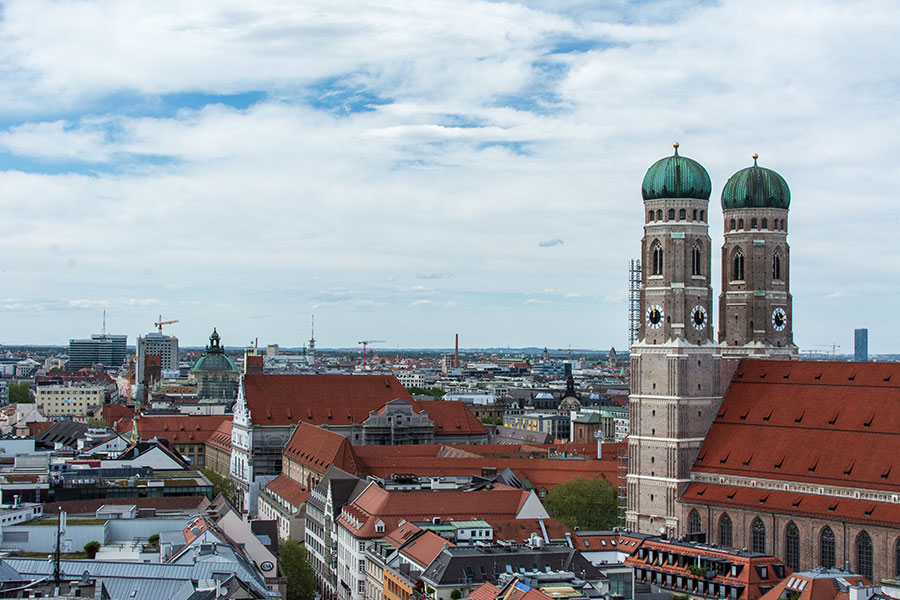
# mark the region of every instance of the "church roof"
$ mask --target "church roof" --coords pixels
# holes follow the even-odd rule
[[[662,158],[653,164],[646,173],[642,185],[642,196],[644,200],[671,198],[687,198],[708,200],[711,193],[711,180],[705,168],[696,161],[678,154],[678,145],[676,142],[674,155]]]
[[[694,473],[741,476],[753,479],[774,479],[809,484],[890,491],[900,489],[900,434],[895,426],[900,420],[900,363],[873,363],[745,360],[739,365],[692,469]]]
[[[773,208],[788,209],[790,204],[790,190],[788,184],[781,175],[774,171],[757,165],[757,155],[754,155],[754,165],[740,170],[730,177],[723,188],[721,199],[722,209],[759,208]]]

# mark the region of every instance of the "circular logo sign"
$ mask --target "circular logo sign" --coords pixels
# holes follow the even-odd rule
[[[270,571],[274,568],[274,564],[270,561],[265,561],[261,563],[260,568],[264,571]]]

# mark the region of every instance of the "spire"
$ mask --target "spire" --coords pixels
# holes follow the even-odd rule
[[[752,156],[752,157],[754,161],[754,166],[758,166],[757,164],[758,154],[756,153],[755,152]]]
[[[678,149],[680,145],[677,141],[673,143],[674,151],[674,155],[677,156],[678,156]]]

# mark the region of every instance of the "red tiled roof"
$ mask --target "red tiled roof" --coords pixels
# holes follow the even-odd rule
[[[403,523],[391,532],[384,536],[383,541],[387,542],[398,548],[404,544],[415,535],[419,533],[422,529],[411,522],[408,521]]]
[[[430,565],[434,560],[442,551],[445,545],[453,546],[454,545],[431,531],[424,531],[401,549],[400,552],[410,560],[418,565],[423,569]]]
[[[133,407],[125,404],[106,404],[103,408],[103,412],[105,420],[108,426],[112,427],[119,419],[130,419],[134,416],[134,411]]]
[[[689,484],[681,498],[681,503],[709,505],[810,517],[820,519],[872,524],[895,528],[900,519],[900,506],[892,503],[853,499],[747,487],[739,487],[695,482]]]
[[[370,412],[376,411],[389,401],[399,398],[406,400],[412,404],[416,412],[421,412],[421,407],[393,375],[341,375],[333,374],[311,375],[288,374],[284,375],[258,374],[246,374],[244,380],[245,399],[255,425],[291,425],[302,421],[315,425],[348,425],[361,423],[369,417]]]
[[[230,453],[231,449],[232,429],[232,419],[227,419],[222,422],[216,430],[211,435],[206,442],[207,445],[212,446],[216,448]]]
[[[521,544],[528,542],[534,532],[542,537],[545,529],[549,541],[566,541],[566,533],[572,535],[572,531],[561,522],[553,518],[538,519],[534,518],[527,519],[493,520],[489,521],[493,529],[493,540],[514,541]],[[543,520],[544,529],[540,527]]]
[[[813,574],[807,573],[795,573],[790,577],[786,577],[772,589],[762,596],[760,600],[777,600],[788,595],[795,595],[796,600],[849,600],[849,591],[842,591],[841,586],[836,580],[840,578],[855,587],[872,585],[865,577],[858,575],[850,575],[845,571],[829,570]]]
[[[869,363],[745,360],[740,363],[693,467],[693,472],[783,480],[807,484],[850,487],[877,490],[895,490],[900,488],[900,434],[896,426],[900,421],[900,363]]]
[[[49,422],[28,422],[27,425],[29,430],[29,434],[33,437],[39,436],[46,431],[51,427],[57,423],[54,420]]]
[[[320,474],[324,474],[332,464],[353,475],[359,471],[353,448],[345,436],[307,423],[301,422],[286,445],[284,451],[284,456],[287,460],[297,462]]]
[[[517,446],[499,445],[495,446],[487,445],[446,446],[434,445],[400,446],[359,446],[354,448],[360,471],[372,475],[384,477],[399,473],[407,473],[425,476],[463,476],[480,475],[483,467],[493,467],[499,470],[509,467],[518,477],[527,479],[538,489],[543,488],[549,491],[554,486],[580,476],[586,478],[601,477],[618,486],[619,465],[618,455],[626,450],[625,444],[604,444],[604,456],[602,460],[591,459],[563,458],[560,454],[548,459],[546,445],[535,452],[517,450]]]
[[[487,521],[515,519],[521,507],[529,496],[528,492],[497,484],[491,490],[467,491],[413,491],[389,492],[372,483],[350,504],[343,508],[362,523],[358,530],[342,515],[339,520],[358,538],[372,538],[382,536],[375,529],[376,522],[383,520],[386,532],[396,528],[400,520],[419,521],[430,520],[434,517],[439,517],[443,520],[459,520],[482,519]]]
[[[451,401],[435,400],[421,403],[420,405],[428,415],[435,425],[435,435],[446,435],[450,434],[469,435],[486,434],[488,430],[482,422],[476,418],[469,408],[462,401]]]
[[[205,443],[218,429],[224,421],[232,420],[232,415],[197,416],[192,415],[174,415],[170,416],[142,416],[138,421],[138,432],[142,440],[147,440],[157,437],[163,438],[173,443],[186,444],[198,444]],[[131,431],[132,425],[131,421],[121,420],[116,425],[118,432]]]
[[[286,475],[280,475],[266,485],[266,489],[283,498],[293,506],[298,507],[305,503],[310,495],[310,491],[299,483],[291,479]]]
[[[473,590],[466,598],[473,600],[494,600],[500,592],[501,589],[489,582],[486,582]]]

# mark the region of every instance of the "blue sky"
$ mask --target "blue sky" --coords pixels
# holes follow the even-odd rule
[[[835,343],[850,351],[853,327],[869,327],[872,352],[899,352],[900,326],[892,317],[900,279],[900,255],[892,244],[900,226],[896,196],[900,76],[900,11],[894,2],[607,2],[470,2],[376,3],[292,2],[63,2],[12,0],[0,6],[0,343],[60,343],[98,331],[104,308],[110,330],[134,336],[149,331],[158,315],[182,321],[170,329],[187,344],[201,344],[215,325],[228,346],[251,341],[296,346],[308,338],[312,313],[323,346],[352,346],[360,339],[385,339],[385,347],[448,347],[457,331],[464,346],[624,347],[627,262],[638,254],[642,223],[640,182],[648,166],[671,151],[672,141],[707,168],[714,183],[710,209],[714,247],[721,246],[719,194],[728,177],[760,153],[760,164],[782,173],[792,188],[790,235],[795,339],[802,350]]]

